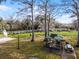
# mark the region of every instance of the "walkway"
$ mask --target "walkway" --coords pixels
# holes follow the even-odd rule
[[[77,59],[75,51],[75,49],[73,53],[67,53],[64,51],[62,51],[61,55],[61,59],[68,59],[72,58],[73,59]]]
[[[0,44],[5,43],[8,41],[14,40],[15,38],[3,37],[4,38],[0,38]]]

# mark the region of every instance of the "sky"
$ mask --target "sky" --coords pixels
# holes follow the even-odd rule
[[[0,5],[0,17],[4,17],[2,18],[6,19],[10,16],[16,17],[15,16],[17,11],[19,10],[17,9],[23,7],[19,4],[11,2],[11,0],[7,0],[6,2],[2,2]],[[69,24],[67,23],[72,23],[73,19],[74,18],[70,18],[70,15],[72,14],[66,14],[68,13],[61,15],[62,16],[58,16],[55,18],[57,22],[64,23]],[[61,1],[59,0],[51,0],[50,4],[55,3],[61,3]],[[35,14],[38,14],[37,10],[35,12]],[[37,7],[33,8],[35,9],[37,9]],[[29,12],[29,14],[30,14],[30,13]]]

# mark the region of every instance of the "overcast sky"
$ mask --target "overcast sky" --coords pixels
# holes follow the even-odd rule
[[[16,4],[18,3],[13,3],[9,0],[7,0],[7,1],[0,4],[0,16],[4,18],[5,19],[6,19],[10,16],[13,15],[15,18],[16,12],[17,11],[19,10],[17,9],[22,7],[23,6]],[[67,23],[73,23],[71,22],[75,19],[74,18],[70,18],[71,14],[72,13],[68,14],[64,14],[60,16],[57,16],[56,19],[57,22],[69,24]],[[50,4],[51,3],[61,3],[61,1],[59,0],[51,0]],[[35,12],[35,14],[38,14],[37,10]],[[37,9],[37,7],[33,8],[35,9]],[[29,14],[30,14],[30,13],[29,12]]]

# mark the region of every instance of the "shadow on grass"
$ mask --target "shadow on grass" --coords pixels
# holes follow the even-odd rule
[[[36,56],[40,58],[41,59],[60,59],[60,54],[58,54],[58,51],[54,51],[50,52],[47,50],[43,48],[43,42],[42,41],[34,42],[21,41],[20,44],[20,49],[17,49],[17,41],[11,41],[7,43],[1,45],[2,47],[1,46],[1,51],[3,51],[0,56],[0,58],[4,59],[10,59],[14,58],[17,59],[23,57],[23,59],[29,58],[27,57],[30,56]],[[3,58],[1,57],[4,56]],[[5,57],[6,57],[7,58],[5,58]]]

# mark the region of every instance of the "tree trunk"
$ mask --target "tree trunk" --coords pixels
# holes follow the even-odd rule
[[[34,29],[33,18],[33,0],[32,1],[31,11],[32,15],[32,38],[31,42],[35,41],[34,40]]]
[[[77,47],[79,47],[79,17],[77,17],[78,19],[78,34],[77,43]]]
[[[49,28],[50,22],[50,13],[49,15],[48,26],[48,37],[49,35],[50,29],[49,31],[50,26]]]
[[[12,30],[12,26],[13,25],[9,24],[10,28],[9,30],[11,31]]]
[[[47,23],[46,20],[47,22],[47,0],[46,0],[45,9],[45,39],[47,36],[47,25],[46,27]]]

